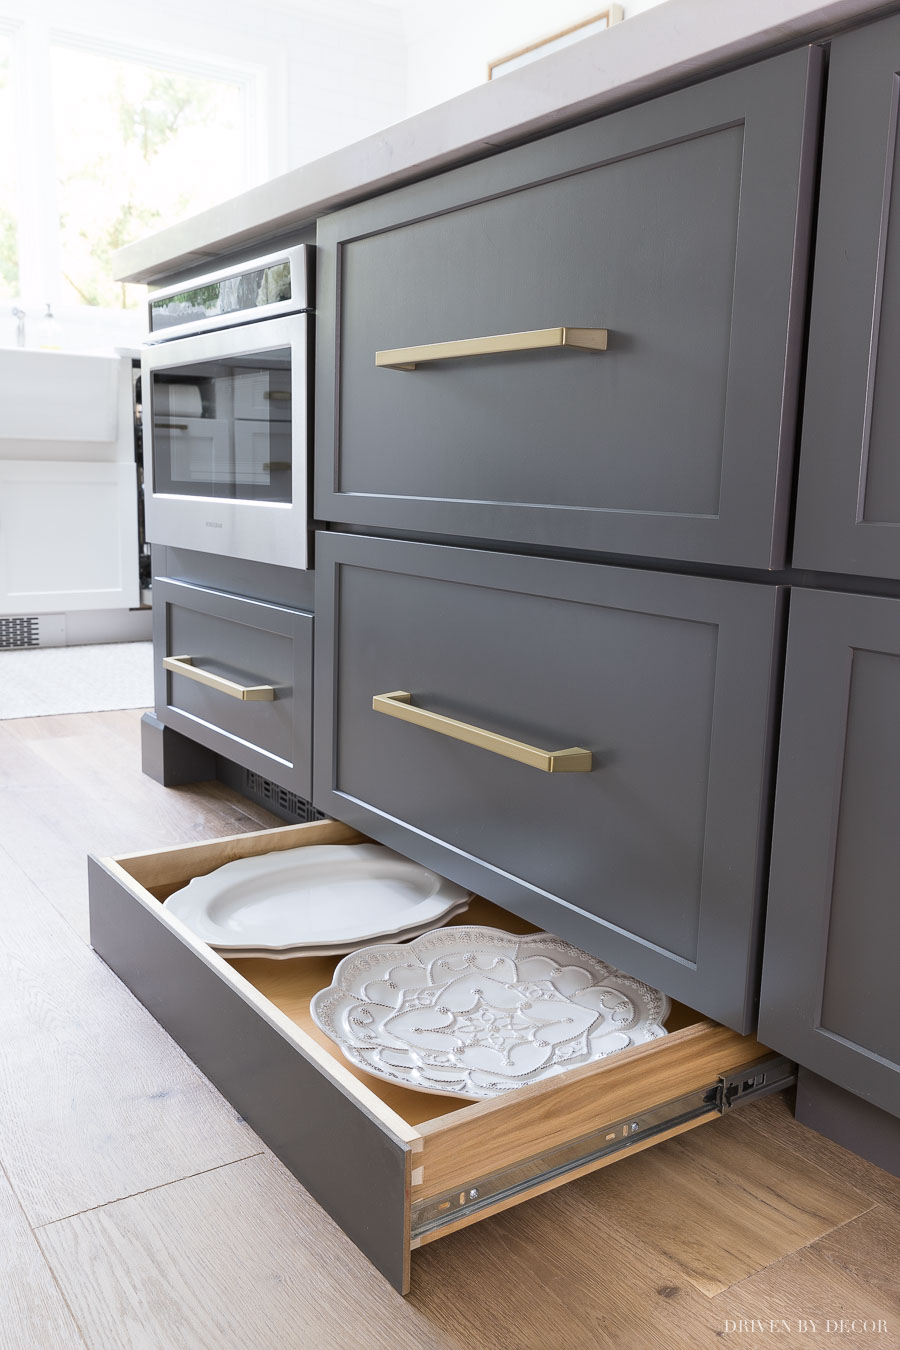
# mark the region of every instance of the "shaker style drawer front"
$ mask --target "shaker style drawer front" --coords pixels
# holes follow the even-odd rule
[[[761,1036],[814,1072],[900,1117],[900,1019],[897,1015],[897,957],[900,950],[900,715],[900,600],[824,592],[795,591],[791,604],[760,1017]]]
[[[324,520],[421,532],[761,567],[779,566],[783,559],[803,297],[803,276],[820,52],[794,52],[387,195],[326,218],[319,225],[317,516]]]
[[[311,791],[312,615],[274,605],[250,600],[164,578],[154,579],[154,647],[157,716],[167,725],[202,744],[308,798]]]
[[[900,388],[896,375],[900,353],[900,184],[897,83],[900,72],[900,17],[895,16],[836,39],[831,48],[810,326],[809,350],[793,558],[796,567],[900,579],[900,457],[897,453]]]
[[[745,1066],[754,1065],[750,1078],[777,1088],[777,1068],[755,1042],[676,1004],[666,1022],[669,1035],[477,1104],[426,1094],[375,1078],[351,1066],[311,1020],[310,998],[330,982],[338,957],[226,961],[198,939],[161,904],[176,889],[234,859],[297,846],[362,841],[356,831],[330,820],[113,859],[90,859],[91,942],[97,951],[375,1265],[403,1293],[409,1288],[411,1250],[527,1198],[713,1119],[732,1101],[727,1082],[747,1083]],[[529,924],[482,900],[453,922],[483,923],[517,933],[530,931]]]
[[[317,724],[335,731],[316,738],[314,800],[318,807],[738,1030],[751,1026],[755,1007],[762,852],[766,832],[773,673],[781,634],[779,588],[325,532],[317,538]]]

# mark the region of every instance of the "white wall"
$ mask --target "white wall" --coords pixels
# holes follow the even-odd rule
[[[0,0],[0,30],[18,34],[16,52],[21,86],[27,91],[29,124],[44,124],[42,158],[53,154],[47,92],[41,83],[47,64],[37,47],[49,37],[75,37],[115,53],[151,61],[156,56],[187,68],[226,72],[235,67],[251,82],[251,151],[246,164],[232,164],[223,145],[221,160],[221,199],[400,120],[406,111],[406,65],[401,12],[395,5],[369,0],[187,0],[146,0],[142,5],[113,0]],[[63,347],[72,350],[139,343],[144,326],[142,311],[116,312],[56,304]],[[40,220],[47,236],[23,239],[23,246],[48,259],[55,247],[55,213],[39,200],[46,181],[26,154],[19,154],[19,191],[32,203],[31,218]],[[26,283],[27,345],[39,345],[38,321],[48,297]],[[6,302],[0,305],[0,346],[15,343],[15,325]],[[22,279],[38,272],[26,265]]]
[[[484,82],[489,61],[596,14],[606,0],[252,0],[146,0],[143,5],[117,0],[0,0],[0,28],[27,22],[56,34],[74,34],[147,59],[155,52],[213,69],[237,64],[259,89],[255,107],[256,134],[247,177],[240,182],[223,146],[221,169],[222,198],[382,129],[403,118]],[[85,307],[58,311],[65,347],[82,351],[100,345],[127,345],[139,341],[144,319],[141,311],[107,315]],[[30,346],[44,296],[27,297]],[[626,21],[662,0],[623,0]],[[6,306],[0,307],[0,346],[14,341]]]
[[[405,116],[405,58],[401,5],[390,0],[189,0],[144,0],[143,4],[112,0],[0,0],[0,24],[37,21],[54,31],[130,48],[137,57],[155,52],[182,55],[189,64],[236,63],[261,76],[262,95],[261,120],[269,128],[256,150],[254,180],[262,181]],[[223,161],[223,196],[231,195],[226,175],[228,161]]]
[[[596,15],[608,6],[605,0],[490,0],[408,0],[404,14],[409,68],[407,90],[407,110],[410,114],[446,100],[485,81],[488,63]],[[624,21],[662,2],[658,0],[623,0]]]

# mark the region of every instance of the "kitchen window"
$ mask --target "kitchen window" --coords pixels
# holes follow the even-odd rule
[[[119,247],[220,202],[266,176],[262,67],[197,59],[64,33],[26,20],[0,33],[0,296],[25,298],[27,307],[49,300],[56,307],[135,308],[145,289],[111,281],[111,257]]]
[[[15,157],[13,137],[9,132],[13,125],[13,105],[11,79],[10,38],[0,33],[0,296],[8,297],[18,295],[19,285],[17,219],[13,205],[15,198]]]

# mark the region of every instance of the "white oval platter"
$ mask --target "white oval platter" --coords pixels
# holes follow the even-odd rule
[[[221,952],[236,949],[263,948],[285,951],[291,948],[348,946],[441,921],[450,911],[471,897],[469,892],[381,845],[367,843],[348,845],[313,845],[236,860],[194,880],[167,898],[164,905],[198,936]]]
[[[370,939],[364,939],[363,942],[356,941],[336,946],[301,946],[278,950],[267,948],[229,948],[221,949],[220,954],[231,960],[250,959],[287,960],[308,957],[321,958],[349,953],[368,943]],[[432,921],[428,924],[388,935],[392,943],[402,943],[419,936],[435,927]],[[467,909],[469,902],[466,900],[448,912],[440,922],[445,923]]]
[[[546,932],[520,936],[484,927],[458,926],[427,933],[403,946],[386,944],[366,948],[345,957],[337,966],[332,986],[317,993],[310,1004],[314,1020],[354,1065],[379,1077],[423,1091],[467,1099],[489,1098],[666,1034],[663,1024],[670,1008],[668,997]]]

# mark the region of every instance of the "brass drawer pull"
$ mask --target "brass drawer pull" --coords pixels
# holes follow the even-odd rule
[[[592,767],[592,752],[582,748],[571,748],[555,751],[548,751],[412,705],[410,692],[397,691],[373,696],[373,710],[481,748],[549,773],[560,772],[590,772]]]
[[[556,327],[522,332],[435,343],[404,348],[376,351],[375,366],[391,369],[411,371],[416,369],[417,364],[457,358],[564,347],[599,352],[606,351],[608,332],[605,328]]]
[[[193,657],[186,655],[175,657],[165,657],[162,662],[165,669],[243,701],[273,701],[275,696],[275,688],[269,685],[244,686],[195,666]]]
[[[161,422],[154,420],[154,427],[157,429],[168,429],[186,431],[189,429],[187,424],[165,422]]]
[[[267,390],[263,392],[263,400],[280,401],[291,401],[292,395],[290,391],[280,390]]]

